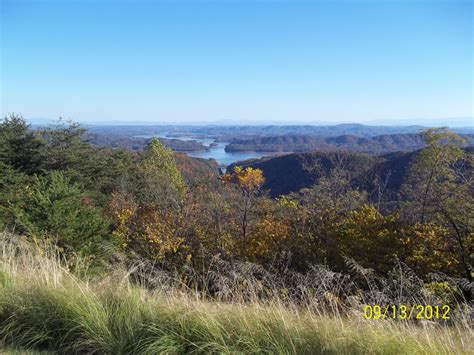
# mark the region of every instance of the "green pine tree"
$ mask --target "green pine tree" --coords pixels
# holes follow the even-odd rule
[[[38,237],[51,238],[67,253],[72,252],[83,252],[87,254],[94,254],[94,246],[98,246],[103,240],[107,232],[108,223],[102,216],[101,210],[93,205],[93,201],[83,193],[80,185],[73,183],[60,172],[53,172],[47,176],[34,177],[33,185],[24,187],[22,200],[12,207],[15,215],[14,225],[10,228],[21,234]]]

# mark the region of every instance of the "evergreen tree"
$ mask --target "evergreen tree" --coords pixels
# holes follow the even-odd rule
[[[102,216],[101,210],[93,205],[92,200],[82,192],[80,185],[73,183],[60,172],[54,172],[45,176],[35,177],[32,185],[24,187],[22,200],[12,207],[16,218],[10,226],[15,232],[32,236],[52,238],[67,252],[75,252],[80,251],[89,252],[97,245],[102,242],[107,231],[108,223]]]
[[[30,174],[40,172],[41,163],[43,158],[39,151],[42,146],[41,140],[37,137],[23,118],[23,116],[12,114],[8,117],[5,117],[3,121],[0,125],[0,162],[25,173]]]

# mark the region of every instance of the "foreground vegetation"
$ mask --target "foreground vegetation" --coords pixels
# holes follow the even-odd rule
[[[15,351],[35,351],[68,353],[133,354],[181,353],[291,353],[295,354],[342,353],[352,354],[379,353],[469,353],[473,345],[472,330],[466,320],[459,319],[455,325],[433,324],[425,327],[415,323],[384,320],[365,320],[361,312],[354,308],[342,313],[330,312],[321,307],[302,306],[293,301],[289,303],[275,298],[267,302],[221,302],[200,296],[191,290],[164,287],[159,291],[147,290],[129,281],[130,272],[124,269],[118,270],[103,279],[78,278],[69,272],[61,263],[57,253],[29,245],[14,243],[2,243],[0,283],[0,339],[2,346]]]

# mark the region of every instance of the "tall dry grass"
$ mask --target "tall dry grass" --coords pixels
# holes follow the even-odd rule
[[[239,282],[230,281],[226,292],[242,293],[210,298],[192,288],[180,286],[180,282],[155,276],[155,287],[146,289],[130,281],[132,275],[137,279],[137,271],[117,268],[109,276],[99,279],[78,278],[70,272],[54,249],[40,248],[12,240],[3,234],[0,259],[0,342],[5,349],[17,349],[9,351],[49,351],[67,354],[78,353],[117,354],[239,353],[304,354],[332,353],[343,354],[381,353],[385,354],[412,353],[472,353],[474,343],[468,317],[460,318],[453,324],[432,324],[425,326],[415,323],[384,320],[365,320],[358,307],[337,306],[339,301],[327,295],[320,296],[330,301],[317,304],[315,295],[312,302],[300,302],[300,295],[293,302],[286,297],[256,297],[261,287],[249,284],[245,291]],[[328,310],[327,305],[336,304]]]

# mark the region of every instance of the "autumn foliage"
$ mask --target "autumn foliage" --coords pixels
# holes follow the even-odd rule
[[[324,265],[336,271],[347,271],[347,260],[353,260],[378,273],[385,274],[397,263],[404,263],[425,277],[435,272],[472,281],[474,213],[473,156],[461,148],[462,142],[458,136],[443,129],[427,131],[423,134],[427,147],[419,153],[408,171],[398,195],[385,196],[381,185],[376,195],[361,184],[355,184],[343,160],[331,162],[332,169],[321,175],[312,187],[273,199],[263,188],[266,179],[261,169],[237,166],[219,178],[215,175],[205,179],[193,180],[189,168],[184,179],[173,152],[152,138],[143,152],[133,152],[92,147],[80,139],[83,132],[79,127],[65,125],[42,131],[32,131],[20,117],[15,116],[5,120],[0,126],[0,166],[3,172],[0,179],[0,224],[2,228],[31,238],[52,238],[64,248],[66,256],[77,252],[109,264],[117,254],[129,261],[144,260],[176,270],[183,270],[188,266],[205,270],[216,257],[231,262],[252,262],[264,267],[275,266],[304,273],[314,265]]]

